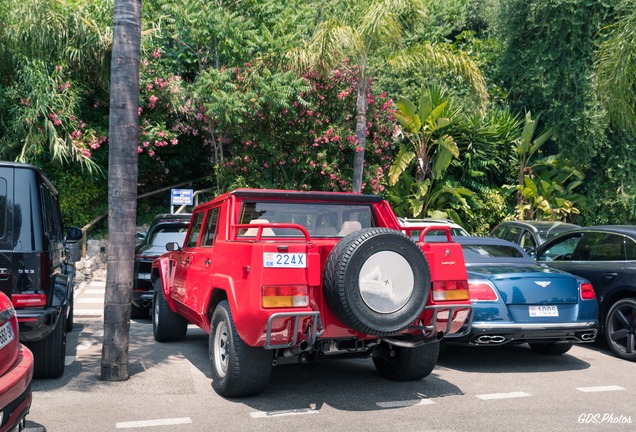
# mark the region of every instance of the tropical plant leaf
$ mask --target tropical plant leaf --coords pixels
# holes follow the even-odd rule
[[[391,165],[389,173],[389,185],[395,185],[402,174],[408,167],[410,163],[415,157],[415,153],[407,149],[405,145],[400,145],[400,148],[396,157],[393,164]]]
[[[459,158],[459,149],[457,144],[453,138],[449,135],[445,135],[436,140],[437,145],[451,153],[453,157]]]

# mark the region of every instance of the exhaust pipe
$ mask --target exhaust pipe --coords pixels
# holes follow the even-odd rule
[[[283,352],[283,356],[286,357],[291,357],[307,350],[309,346],[307,342],[308,341],[302,341],[297,345],[293,347],[284,350]]]
[[[596,334],[594,333],[585,333],[581,335],[581,340],[586,341],[591,341],[595,339],[596,338]]]
[[[480,336],[475,339],[475,343],[480,344],[501,344],[505,342],[506,342],[506,338],[504,336],[498,335],[483,335],[481,336]]]

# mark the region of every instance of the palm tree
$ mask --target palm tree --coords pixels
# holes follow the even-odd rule
[[[134,258],[134,245],[137,199],[137,158],[139,79],[141,32],[141,0],[115,0],[113,23],[113,45],[111,65],[108,186],[109,192],[109,238],[104,316],[104,336],[101,366],[101,380],[122,381],[128,379],[128,350]]]
[[[636,10],[628,9],[622,19],[613,25],[608,27],[602,33],[605,37],[599,48],[596,64],[598,86],[604,105],[613,121],[619,126],[636,134]],[[624,2],[627,7],[634,2]]]
[[[466,78],[482,101],[485,101],[487,92],[483,78],[476,65],[464,54],[450,49],[447,45],[432,43],[424,43],[404,48],[404,33],[408,26],[422,22],[425,12],[425,0],[376,0],[368,2],[358,2],[348,17],[336,17],[319,24],[314,36],[303,49],[293,51],[289,54],[293,64],[302,69],[311,68],[327,70],[346,61],[356,72],[357,79],[355,85],[357,97],[355,121],[356,125],[357,147],[354,158],[353,175],[353,192],[361,192],[366,138],[367,112],[368,105],[367,94],[371,72],[370,58],[374,55],[387,58],[392,56],[396,67],[433,67],[451,71]]]

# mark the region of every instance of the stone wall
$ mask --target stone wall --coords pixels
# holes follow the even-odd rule
[[[86,257],[75,262],[76,270],[75,280],[79,282],[92,280],[95,276],[104,274],[106,269],[107,249],[107,240],[93,240],[89,239],[87,242],[87,246]]]

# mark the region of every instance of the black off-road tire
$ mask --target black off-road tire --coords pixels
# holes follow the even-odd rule
[[[74,301],[72,297],[71,299],[69,309],[68,317],[66,319],[66,327],[65,329],[67,333],[72,331],[74,327]]]
[[[394,346],[389,348],[386,354],[378,357],[373,357],[373,361],[377,371],[383,377],[395,381],[405,381],[418,380],[426,377],[433,371],[438,359],[440,347],[440,342],[436,341],[414,348],[409,348]]]
[[[546,355],[560,355],[564,354],[569,351],[572,347],[574,343],[568,342],[548,342],[544,343],[529,343],[530,348],[535,352],[539,354]]]
[[[153,315],[152,313],[153,334],[156,341],[161,342],[169,342],[178,341],[184,338],[187,332],[188,321],[183,317],[172,311],[169,307],[164,296],[161,284],[161,280],[157,279],[154,286]]]
[[[69,309],[68,316],[66,320],[66,332],[68,333],[72,331],[74,327],[74,286],[75,266],[70,264],[65,264],[65,272],[68,278],[70,297],[68,300],[69,304]]]
[[[66,321],[64,316],[60,316],[52,333],[48,335],[45,339],[27,344],[28,348],[32,351],[34,358],[34,378],[58,378],[63,375],[65,368],[66,346]]]
[[[605,334],[607,342],[611,350],[620,358],[630,361],[636,361],[636,298],[624,298],[615,302],[609,310],[606,317],[605,324]]]
[[[399,231],[386,228],[366,228],[347,235],[333,248],[327,260],[323,276],[325,299],[332,312],[346,325],[363,333],[382,336],[398,332],[406,328],[420,316],[428,300],[430,287],[430,273],[427,261],[420,247],[411,239]]]
[[[244,343],[236,332],[228,302],[224,300],[219,303],[213,313],[211,320],[209,340],[209,356],[214,390],[220,395],[228,398],[255,395],[263,392],[269,383],[273,366],[273,352],[260,347],[252,347]]]

